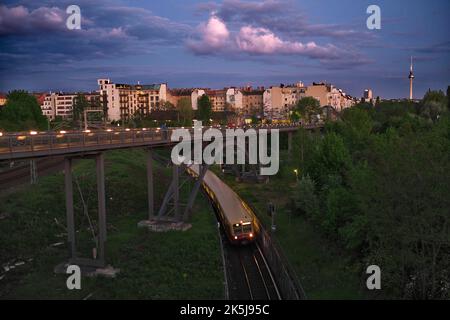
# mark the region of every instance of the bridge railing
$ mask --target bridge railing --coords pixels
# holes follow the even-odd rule
[[[0,133],[0,160],[20,158],[20,157],[45,156],[67,152],[87,150],[92,152],[95,148],[104,150],[111,146],[111,149],[116,148],[146,144],[144,143],[158,141],[162,143],[169,142],[173,130],[180,128],[156,129],[118,129],[75,131],[43,132],[34,132],[36,131],[13,133]],[[269,130],[278,129],[282,132],[290,132],[298,129],[298,125],[294,126],[291,124],[265,124],[263,125],[248,125],[241,127],[215,126],[213,127],[224,131],[228,128],[233,129],[267,129]],[[307,129],[312,129],[316,127],[303,126]],[[203,127],[205,131],[210,127]],[[193,129],[189,127],[191,134]]]
[[[110,130],[100,131],[85,131],[67,132],[63,131],[57,132],[48,132],[40,133],[36,132],[4,134],[0,135],[0,158],[7,158],[17,153],[23,153],[48,152],[65,150],[69,151],[73,149],[90,149],[101,146],[124,145],[132,145],[155,141],[164,141],[170,139],[170,130],[144,130],[132,130],[114,131]]]

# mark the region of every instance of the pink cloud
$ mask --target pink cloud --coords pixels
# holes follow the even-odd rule
[[[187,46],[195,53],[205,55],[210,54],[214,55],[222,53],[236,54],[271,55],[281,54],[284,55],[303,55],[311,58],[324,59],[333,59],[337,57],[339,49],[332,45],[321,46],[313,42],[306,43],[283,40],[269,29],[250,26],[241,27],[240,31],[234,32],[230,31],[226,23],[214,14],[213,14],[206,23],[200,25],[198,40],[191,40],[187,42]]]
[[[65,27],[65,12],[58,8],[54,7],[51,8],[47,7],[41,7],[31,11],[29,11],[26,7],[22,6],[13,7],[9,8],[3,5],[0,5],[0,34],[6,35],[13,34],[20,34],[44,31],[62,31]]]
[[[264,28],[255,28],[250,26],[246,26],[241,28],[239,33],[236,38],[236,42],[239,50],[245,52],[253,54],[300,54],[315,58],[331,58],[335,57],[335,52],[337,48],[331,45],[324,46],[320,46],[313,42],[309,42],[305,44],[301,42],[284,41],[269,30]]]
[[[208,54],[218,49],[223,49],[230,41],[230,32],[227,26],[221,19],[214,15],[212,15],[206,23],[200,25],[199,30],[200,40],[191,40],[187,42],[188,47],[196,53],[199,54]]]
[[[202,27],[203,39],[204,43],[209,46],[214,48],[218,48],[223,46],[228,40],[230,36],[230,33],[225,23],[216,16],[212,16],[206,24]]]

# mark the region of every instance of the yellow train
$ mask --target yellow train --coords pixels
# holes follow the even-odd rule
[[[204,178],[202,185],[217,210],[223,227],[230,242],[234,244],[247,244],[253,242],[256,238],[260,229],[257,218],[251,209],[231,188],[212,172],[209,169]],[[199,165],[194,165],[188,168],[188,172],[195,177],[199,175]]]

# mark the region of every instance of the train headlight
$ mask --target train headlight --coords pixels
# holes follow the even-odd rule
[[[253,237],[253,233],[251,233],[249,235],[251,239]]]

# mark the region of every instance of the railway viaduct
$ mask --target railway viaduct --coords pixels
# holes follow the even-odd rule
[[[82,131],[37,132],[17,133],[0,133],[0,161],[31,160],[57,156],[64,157],[65,189],[66,212],[69,252],[68,264],[74,264],[86,267],[101,268],[106,266],[105,244],[107,240],[104,155],[104,151],[134,148],[144,148],[148,150],[147,161],[148,207],[148,220],[159,219],[167,210],[167,204],[170,199],[174,200],[174,214],[176,219],[187,219],[207,168],[204,166],[201,173],[194,186],[185,209],[182,215],[179,207],[179,183],[180,167],[174,165],[172,181],[166,194],[163,204],[155,215],[153,188],[153,148],[170,147],[177,144],[170,139],[172,132],[177,128],[165,129],[143,129],[135,129],[115,130],[111,129],[95,131],[86,130]],[[98,200],[98,253],[95,259],[78,257],[76,251],[72,174],[73,158],[86,158],[93,159],[96,163],[97,194]],[[268,130],[269,134],[271,130],[277,130],[281,133],[288,135],[288,150],[292,149],[293,134],[299,130],[300,126],[281,125],[261,125],[259,126],[249,126],[241,129]],[[321,126],[304,126],[308,130],[316,130]],[[227,128],[220,128],[223,134]]]

